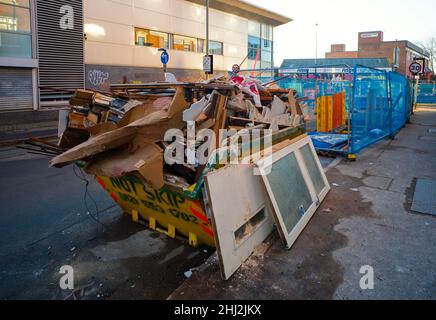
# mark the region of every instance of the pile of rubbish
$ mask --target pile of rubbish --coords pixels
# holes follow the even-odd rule
[[[85,90],[77,90],[69,102],[71,106],[59,144],[59,150],[66,150],[52,159],[51,165],[59,168],[82,160],[85,171],[89,174],[108,177],[120,177],[131,174],[141,176],[150,187],[158,189],[168,184],[186,188],[196,183],[204,169],[203,165],[186,161],[181,161],[172,165],[164,162],[164,154],[172,141],[165,141],[165,136],[168,130],[178,130],[183,133],[183,137],[177,137],[177,142],[187,146],[188,125],[195,125],[196,130],[209,129],[216,133],[213,149],[218,149],[227,139],[221,135],[220,130],[239,130],[252,128],[269,129],[275,132],[288,128],[303,127],[309,109],[295,96],[297,91],[264,86],[257,81],[247,77],[237,76],[230,79],[224,76],[198,83],[188,83],[176,82],[112,85],[110,93]],[[195,147],[200,146],[197,140]]]
[[[59,145],[41,145],[41,141],[31,141],[28,148],[42,147],[40,152],[56,156],[50,161],[51,166],[61,167],[76,163],[97,180],[124,212],[131,215],[132,221],[146,224],[149,228],[167,234],[172,239],[181,234],[194,248],[202,244],[217,248],[223,280],[229,279],[258,246],[269,236],[276,226],[286,247],[291,247],[329,191],[330,187],[309,136],[305,135],[308,107],[296,95],[296,91],[264,85],[248,77],[236,76],[231,78],[219,77],[203,82],[193,83],[174,82],[112,85],[110,93],[82,90],[77,90],[70,101],[71,107],[65,118]],[[248,165],[232,165],[234,160]]]

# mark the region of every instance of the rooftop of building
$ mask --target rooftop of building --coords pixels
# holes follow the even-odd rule
[[[291,22],[293,19],[246,2],[239,0],[214,0],[210,2],[210,8],[211,8],[239,16],[262,23],[274,26],[275,27]],[[205,6],[206,4],[206,0],[185,0],[187,1]]]
[[[373,68],[390,68],[389,62],[387,58],[336,58],[334,59],[285,59],[281,65],[281,69],[295,69],[313,67],[340,67],[345,66],[352,67],[356,65],[361,65]]]

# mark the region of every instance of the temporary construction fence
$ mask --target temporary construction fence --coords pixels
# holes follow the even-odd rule
[[[394,137],[406,124],[412,112],[413,100],[413,84],[402,75],[398,73],[375,69],[365,66],[357,65],[353,68],[348,69],[353,73],[336,77],[332,75],[329,80],[298,75],[278,76],[274,78],[260,77],[260,81],[271,81],[284,88],[294,88],[299,95],[306,97],[312,115],[310,121],[315,121],[315,125],[309,122],[308,129],[318,151],[340,154],[353,159],[364,148],[388,137]],[[428,97],[430,89],[424,86]]]
[[[325,79],[319,78],[314,74],[304,73],[306,74],[287,74],[286,76],[270,77],[256,77],[256,79],[264,83],[272,82],[281,87],[287,89],[294,89],[300,97],[305,97],[307,105],[309,106],[311,120],[315,121],[316,119],[317,97],[333,95],[339,93],[345,93],[346,100],[345,103],[346,110],[348,110],[351,100],[351,95],[352,91],[351,88],[352,82],[348,80],[342,80],[342,78],[349,79],[353,74],[348,74],[340,79]]]
[[[436,105],[436,81],[420,81],[418,85],[418,89],[416,103],[419,105]]]

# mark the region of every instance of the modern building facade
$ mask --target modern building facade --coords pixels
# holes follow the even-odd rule
[[[0,112],[15,110],[37,110],[62,106],[68,99],[68,90],[83,87],[107,91],[110,83],[130,83],[163,80],[163,72],[159,49],[166,49],[170,56],[168,70],[184,81],[197,80],[203,76],[203,57],[206,53],[206,8],[203,0],[0,0]],[[210,54],[214,54],[214,69],[217,73],[231,70],[233,65],[243,63],[242,68],[269,68],[273,66],[274,41],[273,34],[274,27],[290,22],[291,19],[241,1],[227,0],[210,0]]]
[[[354,58],[384,58],[388,59],[390,65],[399,72],[409,77],[413,77],[409,70],[409,65],[413,62],[415,58],[423,58],[427,61],[425,66],[428,66],[429,57],[429,53],[423,49],[409,41],[404,40],[400,41],[384,41],[382,31],[373,31],[369,32],[360,32],[358,36],[358,51],[346,51],[346,44],[333,44],[331,47],[331,52],[326,53],[326,58],[329,59]]]

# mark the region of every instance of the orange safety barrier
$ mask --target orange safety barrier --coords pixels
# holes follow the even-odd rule
[[[346,92],[342,92],[329,96],[322,96],[317,98],[317,132],[329,132],[342,126],[346,124],[346,110],[345,106],[346,102]]]

